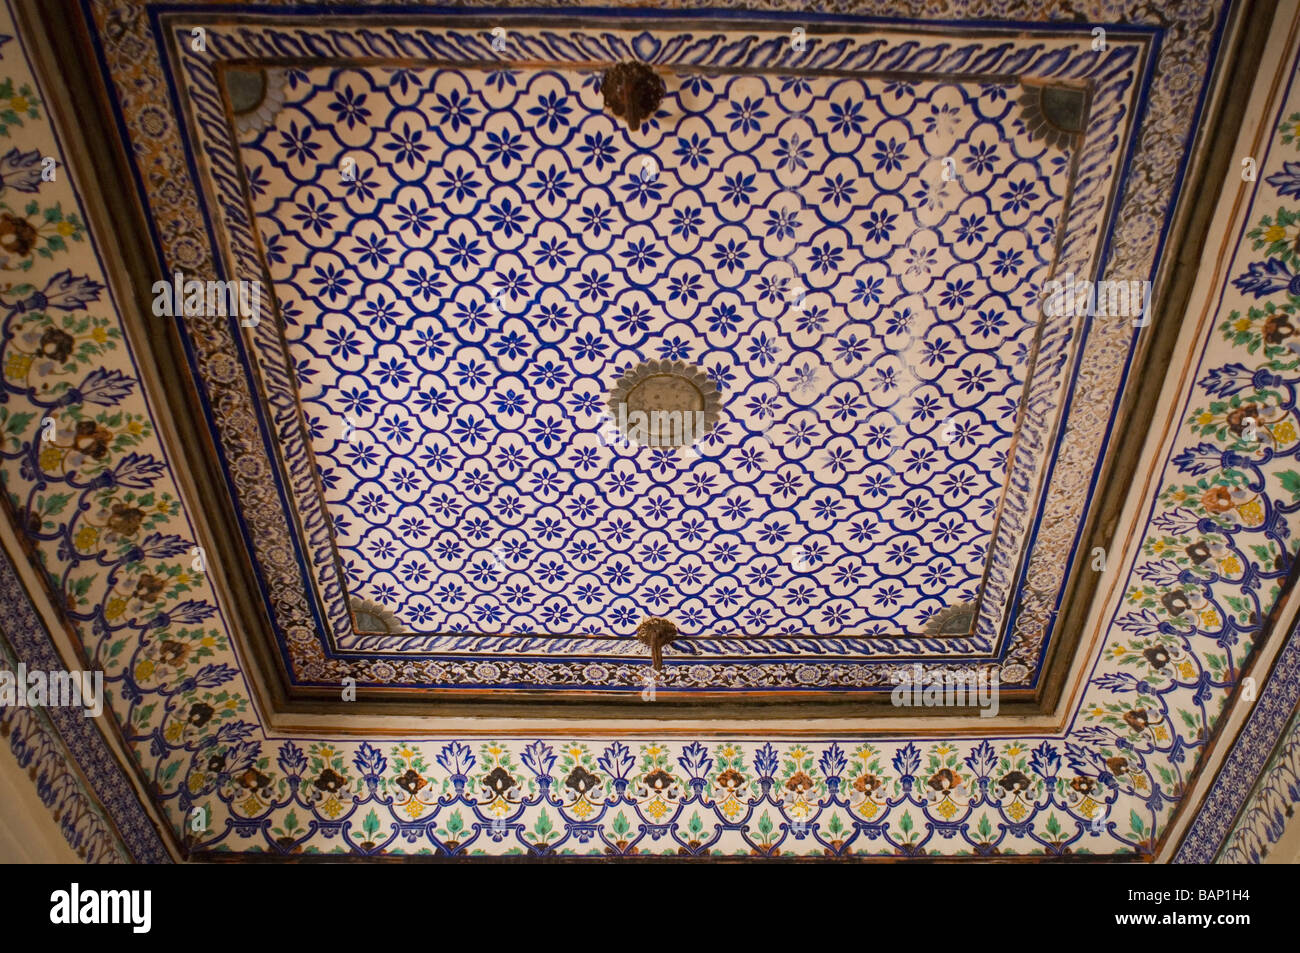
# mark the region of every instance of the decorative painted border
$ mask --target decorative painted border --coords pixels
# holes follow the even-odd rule
[[[20,767],[26,770],[43,802],[51,811],[69,845],[88,863],[170,863],[170,855],[136,795],[135,791],[95,724],[78,709],[0,708],[0,736],[9,735],[9,746]],[[19,658],[31,669],[57,671],[66,668],[8,559],[0,556],[0,615],[6,620],[0,635],[0,666],[12,672]]]
[[[1295,804],[1300,803],[1300,717],[1293,715],[1282,746],[1270,761],[1247,807],[1216,858],[1217,863],[1260,863],[1268,856],[1270,845],[1278,842],[1295,817]]]
[[[1273,671],[1225,761],[1172,862],[1179,863],[1259,863],[1267,852],[1266,844],[1276,842],[1300,797],[1300,717],[1296,706],[1300,699],[1300,621],[1296,623],[1279,655]]]

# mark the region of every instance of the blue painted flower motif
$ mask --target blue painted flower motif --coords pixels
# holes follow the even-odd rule
[[[366,238],[362,238],[352,249],[353,254],[358,255],[360,261],[373,267],[386,263],[393,250],[388,245],[387,236],[376,234]]]
[[[430,209],[418,207],[413,197],[405,206],[399,204],[394,211],[394,218],[402,230],[409,230],[414,238],[419,238],[424,231],[431,231],[434,223],[434,215]]]
[[[521,207],[512,203],[509,197],[504,197],[499,204],[489,206],[490,213],[484,219],[491,225],[494,232],[498,231],[502,233],[503,237],[508,238],[517,232],[521,233],[524,225],[528,218]]]
[[[793,133],[789,138],[779,137],[774,153],[778,161],[777,168],[791,170],[808,168],[808,161],[814,154],[810,145],[801,139],[798,133]]]
[[[894,224],[898,217],[897,214],[889,213],[883,210],[874,210],[867,213],[863,223],[864,232],[869,241],[876,242],[885,242],[890,240],[894,230]]]
[[[639,271],[654,267],[659,259],[663,255],[648,238],[642,237],[629,243],[628,248],[621,253],[621,257],[625,260],[627,267]]]
[[[744,248],[744,243],[732,238],[725,243],[715,243],[712,255],[717,267],[724,268],[730,272],[743,269],[745,260],[749,258],[749,254]]]
[[[320,289],[319,293],[329,297],[331,301],[347,294],[346,290],[354,281],[342,267],[330,262],[323,266],[313,266],[315,277],[311,280],[312,284]]]
[[[366,94],[354,92],[349,83],[343,90],[335,92],[335,101],[328,107],[336,113],[341,123],[346,123],[349,129],[354,128],[357,123],[364,123],[372,113],[364,105],[367,98]]]
[[[335,213],[329,209],[328,203],[324,200],[318,201],[314,195],[309,194],[306,198],[306,202],[297,204],[298,212],[291,216],[295,221],[299,221],[305,229],[312,231],[318,236],[322,236],[326,228],[330,227],[330,223],[337,217]]]
[[[1031,202],[1039,197],[1032,179],[1027,178],[1011,182],[1006,190],[1001,193],[1000,197],[1006,200],[1006,206],[1009,211],[1014,213],[1028,208]]]
[[[452,267],[466,267],[479,264],[480,256],[486,252],[478,239],[474,239],[467,235],[449,236],[447,244],[443,249],[443,253],[449,256],[448,261]]]
[[[582,225],[583,231],[590,231],[594,237],[598,237],[602,231],[609,231],[612,226],[612,214],[610,210],[603,208],[598,204],[590,206],[583,206],[578,218],[578,222]]]
[[[462,95],[459,90],[453,89],[447,95],[435,94],[435,101],[430,110],[439,117],[439,125],[449,125],[453,132],[458,131],[462,125],[469,126],[469,118],[479,112],[478,108],[471,105],[471,98],[467,95]],[[419,141],[418,134],[414,141]]]
[[[563,197],[570,185],[566,177],[566,171],[552,163],[546,173],[539,172],[538,177],[529,183],[530,187],[538,190],[538,195],[542,200],[553,202]]]
[[[1285,161],[1282,170],[1267,177],[1265,181],[1277,189],[1279,197],[1291,196],[1300,197],[1300,161]]]
[[[594,165],[598,171],[602,170],[607,163],[611,165],[618,150],[614,144],[613,136],[604,135],[599,132],[584,134],[584,143],[578,147],[577,151],[585,156],[584,165]]]
[[[674,209],[669,222],[672,229],[672,234],[684,237],[691,237],[699,234],[700,227],[703,223],[703,218],[698,210],[689,207]]]
[[[794,237],[797,224],[796,212],[791,209],[770,209],[765,223],[767,234],[778,239]]]
[[[647,176],[638,173],[631,175],[631,182],[620,187],[623,191],[629,193],[626,199],[630,202],[635,201],[643,208],[651,201],[659,201],[662,196],[664,186],[660,178]]]
[[[485,157],[488,163],[501,165],[503,169],[509,169],[512,162],[522,161],[522,134],[511,134],[508,129],[497,132],[488,131],[486,135],[487,144]]]
[[[761,108],[764,98],[760,96],[753,98],[746,96],[742,102],[730,100],[731,110],[725,118],[732,120],[729,132],[739,132],[743,135],[752,132],[757,132],[761,127],[759,120],[769,117],[769,113]]]
[[[423,161],[423,156],[429,147],[422,143],[424,133],[418,129],[412,130],[409,123],[404,121],[401,133],[392,133],[393,142],[385,143],[382,148],[393,153],[393,161],[398,164],[405,164],[414,168],[417,162]]]
[[[476,197],[478,188],[483,184],[475,176],[472,170],[459,166],[454,170],[450,171],[444,170],[444,176],[437,184],[444,189],[443,198],[454,198],[457,202]],[[412,198],[411,205],[415,204]]]
[[[561,96],[557,91],[553,90],[540,96],[536,106],[531,107],[527,110],[528,114],[534,117],[540,126],[546,126],[552,135],[563,125],[569,125],[568,115],[572,112],[572,108],[567,103],[567,97]]]
[[[828,177],[824,179],[825,184],[820,188],[822,201],[831,203],[837,207],[842,203],[851,201],[851,196],[857,193],[857,188],[853,184],[851,179],[846,179],[842,173],[836,173],[834,179]]]
[[[673,153],[680,158],[683,164],[693,169],[709,166],[708,156],[713,154],[713,149],[708,146],[709,138],[700,136],[699,132],[693,132],[690,139],[678,137],[678,146]]]
[[[973,142],[968,145],[967,150],[968,154],[964,161],[967,168],[973,175],[981,175],[992,171],[997,150],[995,145],[983,142]]]
[[[1244,294],[1254,294],[1257,298],[1281,291],[1286,291],[1292,295],[1300,295],[1300,273],[1293,273],[1282,259],[1270,258],[1262,262],[1252,262],[1248,267],[1248,271],[1233,280],[1232,284]]]
[[[906,144],[898,142],[892,137],[887,141],[876,139],[873,158],[881,171],[888,172],[901,170],[903,161],[906,157]]]
[[[291,120],[288,131],[282,132],[280,146],[290,158],[302,163],[305,163],[315,158],[320,146],[312,141],[313,132],[310,126],[304,124],[300,129],[295,121]]]
[[[831,124],[831,131],[836,134],[843,135],[857,134],[862,132],[865,120],[862,103],[846,98],[841,104],[830,104]],[[881,146],[878,140],[877,147]]]

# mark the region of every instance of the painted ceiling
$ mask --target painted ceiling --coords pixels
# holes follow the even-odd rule
[[[1258,860],[1285,797],[1300,648],[1280,607],[1296,553],[1295,285],[1295,9],[1285,6],[1241,133],[1258,168],[1207,238],[1223,258],[1173,313],[1166,242],[1186,234],[1187,190],[1213,154],[1198,148],[1246,25],[1237,7],[1192,3],[1167,17],[1098,5],[1068,23],[1031,4],[934,10],[923,21],[863,6],[848,17],[680,17],[633,12],[575,20],[536,9],[486,20],[388,9],[323,18],[295,8],[225,14],[134,0],[89,0],[80,6],[112,109],[110,130],[146,230],[115,236],[110,222],[133,214],[55,105],[76,97],[41,78],[50,51],[10,24],[0,45],[0,202],[5,203],[3,432],[5,664],[62,653],[103,668],[113,697],[101,738],[59,716],[8,715],[13,751],[53,781],[68,757],[103,767],[45,787],[78,804],[67,833],[94,860],[223,854],[1031,856],[1078,854]],[[690,382],[708,432],[679,446],[638,446],[621,433],[610,402],[653,374]],[[1010,714],[888,712],[890,686],[910,666],[1000,673]],[[264,282],[258,315],[155,315],[140,284],[181,276]],[[1048,279],[1070,275],[1155,284],[1153,321],[1043,308]],[[603,107],[601,70],[624,60],[652,64],[667,93],[645,124],[631,129]],[[634,633],[658,615],[677,624],[655,701],[642,700],[650,654]],[[1159,401],[1140,403],[1154,338],[1172,352]],[[1267,683],[1253,708],[1233,708],[1246,673]],[[1098,513],[1119,527],[1096,565]],[[47,154],[67,173],[48,183],[34,170]]]
[[[1117,29],[1101,50],[1046,29],[1009,44],[1000,31],[972,31],[967,48],[940,60],[947,41],[923,30],[839,36],[821,48],[795,50],[785,32],[519,28],[490,51],[501,68],[476,70],[484,38],[446,30],[426,56],[464,61],[459,69],[318,67],[284,61],[290,34],[250,35],[211,28],[209,48],[237,65],[175,70],[174,83],[193,102],[192,159],[206,164],[233,274],[268,275],[274,303],[250,332],[196,345],[198,381],[214,407],[237,401],[260,419],[262,439],[249,448],[245,419],[213,414],[213,430],[262,571],[282,664],[293,685],[443,686],[640,694],[648,656],[632,635],[648,617],[669,617],[681,632],[661,676],[668,691],[788,692],[791,688],[889,691],[898,670],[920,660],[977,671],[997,661],[1008,684],[1036,685],[1089,494],[1077,483],[1097,466],[1135,339],[1127,316],[1083,333],[1081,311],[1039,307],[1047,274],[1088,273],[1127,220],[1115,207],[1117,180],[1130,154],[1159,183],[1143,201],[1168,211],[1179,151],[1133,153],[1135,106],[1150,92],[1151,36]],[[650,373],[669,361],[709,392],[708,432],[673,448],[622,440],[610,400],[626,374]],[[511,69],[520,60],[573,61],[604,63],[638,55],[660,66],[672,86],[655,115],[632,131],[602,109],[599,69]],[[1111,260],[1126,275],[1149,273],[1151,249],[1132,246]],[[277,468],[244,482],[245,451],[263,462],[270,442]],[[296,573],[273,567],[287,538],[294,540]],[[1062,449],[1093,463],[1058,471],[1051,464]],[[267,507],[263,475],[293,504]],[[357,32],[381,63],[389,45]],[[738,73],[737,43],[756,65]]]

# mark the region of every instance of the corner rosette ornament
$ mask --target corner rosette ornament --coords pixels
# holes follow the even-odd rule
[[[626,62],[610,66],[602,73],[601,88],[605,108],[625,121],[630,131],[638,131],[646,119],[654,115],[667,93],[665,82],[646,64],[638,62]]]

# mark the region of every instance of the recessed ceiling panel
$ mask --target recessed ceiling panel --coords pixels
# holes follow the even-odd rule
[[[1149,36],[1113,34],[1102,50],[1058,32],[1018,37],[974,30],[960,54],[926,31],[833,33],[812,52],[781,32],[600,29],[514,28],[486,67],[483,36],[446,31],[407,55],[285,57],[281,36],[211,33],[214,69],[181,57],[182,90],[194,108],[193,142],[210,175],[233,273],[269,281],[265,318],[198,365],[222,412],[213,421],[267,585],[286,673],[306,683],[350,675],[368,684],[638,691],[647,654],[633,633],[647,617],[670,618],[681,634],[664,652],[670,688],[749,692],[890,687],[893,670],[914,662],[980,670],[1000,663],[1004,682],[1032,687],[1048,642],[1087,495],[1051,476],[1059,452],[1095,461],[1135,334],[1129,315],[1085,323],[1079,310],[1041,307],[1048,279],[1096,274],[1144,86]],[[649,63],[666,96],[636,129],[603,104],[601,71],[629,59]],[[1136,248],[1111,261],[1130,278],[1148,273]],[[261,440],[248,444],[250,413],[261,420]],[[269,444],[279,472],[261,472]]]
[[[686,636],[861,638],[969,633],[1007,487],[1008,458],[1040,328],[1036,294],[1049,270],[1073,170],[1070,150],[1030,136],[1015,84],[910,82],[899,79],[670,74],[670,95],[646,128],[631,131],[602,107],[598,72],[569,70],[320,70],[267,72],[267,86],[283,86],[276,115],[243,142],[242,155],[351,603],[372,605],[356,634],[403,633],[388,645],[415,648],[411,635],[468,632],[628,637],[647,614],[671,617]],[[620,376],[641,368],[686,387],[693,372],[715,400],[706,435],[703,398],[614,399]],[[634,416],[676,411],[683,441]]]

